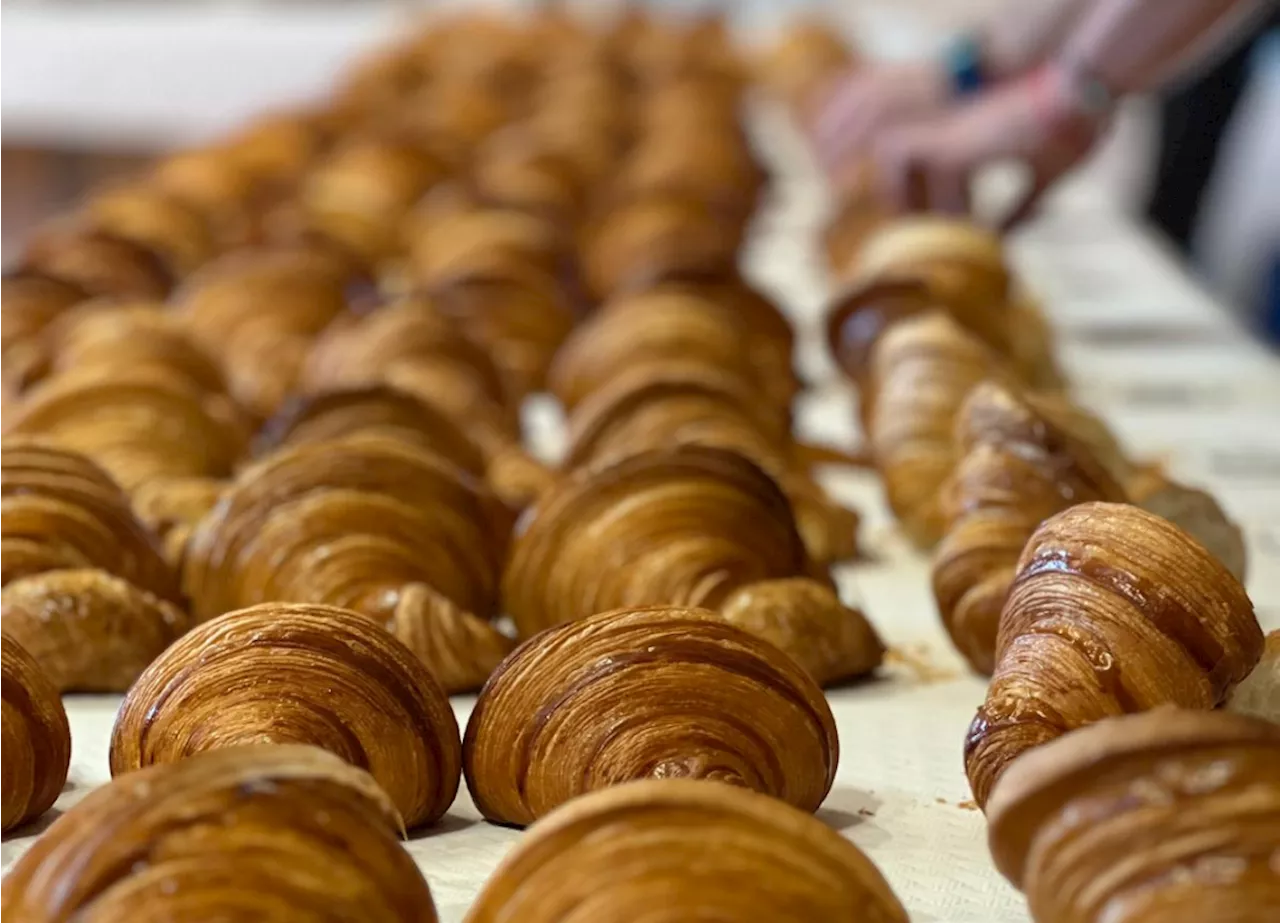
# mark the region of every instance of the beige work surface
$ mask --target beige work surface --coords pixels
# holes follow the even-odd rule
[[[1012,244],[1016,262],[1031,287],[1043,297],[1059,337],[1063,361],[1080,399],[1104,414],[1135,453],[1164,459],[1175,475],[1213,489],[1249,533],[1251,592],[1265,627],[1280,627],[1280,372],[1274,358],[1233,328],[1227,316],[1185,279],[1159,248],[1082,184],[1057,196],[1048,214]],[[972,807],[961,763],[961,741],[985,684],[965,671],[940,627],[929,592],[927,560],[909,549],[886,514],[878,485],[870,473],[843,471],[824,478],[831,489],[865,513],[864,537],[873,561],[841,569],[840,585],[847,599],[858,599],[898,658],[878,679],[829,692],[839,729],[841,757],[835,786],[818,816],[862,847],[883,871],[916,922],[995,923],[1028,919],[1021,898],[994,871],[987,856],[983,816]],[[777,118],[765,115],[759,132],[780,176],[745,261],[750,273],[784,303],[802,333],[801,369],[813,387],[798,415],[805,433],[851,446],[856,440],[852,394],[833,374],[819,334],[824,287],[813,236],[826,198],[797,146]],[[444,921],[461,920],[476,893],[521,834],[483,823],[464,791],[439,827],[415,835],[406,845],[427,876]],[[106,749],[118,696],[77,696],[66,699],[74,738],[71,777],[55,811],[63,811],[108,778]],[[558,426],[554,407],[537,401],[530,411],[536,445],[554,452]],[[3,842],[6,869],[34,838],[29,833]],[[475,699],[458,697],[454,708],[463,724]]]

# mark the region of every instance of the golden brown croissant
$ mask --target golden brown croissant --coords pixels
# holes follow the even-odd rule
[[[720,221],[709,208],[686,196],[674,192],[643,196],[619,203],[605,214],[585,236],[583,262],[584,275],[589,291],[599,301],[613,295],[648,287],[657,281],[685,276],[734,276],[741,233]]]
[[[193,209],[202,216],[212,233],[219,250],[246,244],[254,234],[256,215],[262,203],[262,191],[253,174],[242,165],[238,158],[215,146],[210,148],[186,150],[172,154],[159,161],[147,179],[154,187]]]
[[[232,609],[277,600],[331,604],[353,609],[389,628],[419,654],[449,691],[478,688],[513,644],[487,622],[496,605],[499,576],[512,514],[464,474],[426,450],[401,441],[357,436],[334,442],[314,442],[283,449],[244,469],[209,515],[198,524],[188,540],[183,558],[183,582],[198,621]]]
[[[1280,880],[1275,863],[1280,851],[1280,725],[1224,713],[1160,709],[1138,715],[1112,718],[1064,736],[1018,761],[1002,778],[989,801],[990,847],[998,869],[1025,894],[1036,923],[1086,923],[1115,920],[1178,923],[1263,921],[1280,915]]]
[[[2,532],[3,583],[43,572],[67,568],[99,568],[161,598],[178,601],[177,582],[150,535],[132,513],[127,496],[109,476],[87,458],[64,449],[23,438],[7,437],[0,448],[0,468],[3,478],[3,513]]]
[[[614,610],[543,632],[519,648],[486,683],[468,723],[463,757],[468,787],[482,815],[498,823],[527,825],[569,800],[602,787],[642,778],[689,778],[719,780],[770,794],[806,811],[816,810],[832,784],[839,752],[834,720],[819,688],[805,672],[773,646],[703,609],[657,607]],[[745,734],[739,716],[750,715],[750,732]]]
[[[37,235],[24,253],[20,271],[38,273],[79,288],[91,296],[164,298],[176,281],[159,256],[153,251],[125,238],[75,222],[63,225],[56,225]]]
[[[570,418],[565,466],[576,467],[601,459],[616,459],[675,444],[695,444],[735,450],[759,464],[783,487],[793,507],[800,532],[813,559],[823,565],[857,557],[858,514],[837,504],[810,478],[791,435],[789,415],[760,394],[754,381],[710,364],[658,358],[646,364],[637,364],[613,377],[582,401]]]
[[[798,923],[821,920],[845,923],[906,923],[908,915],[878,870],[856,846],[819,821],[779,801],[740,788],[709,782],[672,779],[635,782],[591,793],[558,810],[532,828],[498,867],[466,917],[467,923],[494,923],[503,919],[545,923],[570,919],[586,906],[597,919],[711,919],[741,923],[758,920]]]
[[[452,803],[461,775],[458,727],[442,687],[406,647],[364,615],[330,606],[272,603],[232,612],[192,629],[151,663],[126,695],[114,725],[109,756],[113,777],[155,764],[173,762],[206,750],[251,743],[307,743],[326,749],[371,772],[411,827],[436,821]]]
[[[347,277],[343,266],[313,251],[296,249],[241,251],[222,256],[191,277],[176,295],[176,307],[198,340],[221,358],[233,397],[262,417],[268,416],[293,389],[312,340],[329,322],[345,309]]]
[[[1139,468],[1124,482],[1131,502],[1176,524],[1217,557],[1239,581],[1244,582],[1246,574],[1247,551],[1242,530],[1230,520],[1216,499],[1210,493],[1179,483],[1153,467]]]
[[[75,285],[36,273],[16,272],[5,274],[0,282],[0,301],[4,305],[0,317],[0,355],[3,361],[3,381],[17,392],[46,373],[49,356],[41,334],[53,320],[86,297],[85,293]]]
[[[1125,502],[1126,492],[1088,448],[1051,423],[1031,399],[1006,386],[986,381],[971,390],[958,412],[954,433],[960,458],[944,489],[943,512],[947,531],[933,554],[932,587],[944,625],[955,644],[976,671],[988,674],[993,670],[1000,615],[1024,545],[1041,521],[1073,504],[1093,500]]]
[[[71,750],[70,730],[66,714],[57,690],[46,677],[44,667],[9,634],[7,618],[0,647],[3,677],[3,715],[2,830],[6,831],[39,816],[51,807],[61,792],[68,773]]]
[[[160,540],[165,560],[174,568],[175,572],[180,572],[187,540],[194,527],[215,505],[228,485],[227,480],[199,477],[180,477],[149,480],[134,490],[131,496],[133,508],[138,517]]]
[[[61,692],[125,692],[146,666],[187,629],[188,616],[172,604],[103,571],[63,569],[25,577],[7,583],[0,594],[0,610],[4,633],[16,639],[38,662],[47,679]]]
[[[119,370],[99,375],[94,369],[76,370],[50,379],[28,393],[17,412],[5,421],[5,433],[34,437],[80,452],[102,465],[127,491],[157,477],[221,477],[229,474],[248,441],[242,414],[223,396],[202,392],[180,377],[156,367]]]
[[[404,828],[394,805],[368,774],[313,746],[238,746],[134,773],[96,789],[52,825],[5,877],[1,902],[5,917],[40,923],[87,920],[158,922],[176,919],[294,921],[354,919],[409,923],[434,923],[437,917],[428,884],[397,838]]]
[[[49,328],[47,338],[50,342],[52,372],[57,374],[69,372],[103,378],[145,370],[175,376],[192,387],[213,393],[225,393],[226,385],[219,362],[191,336],[179,318],[153,303],[115,303],[92,300],[62,314]]]
[[[997,779],[1020,755],[1067,732],[1110,716],[1150,709],[1164,704],[1203,709],[1217,707],[1257,663],[1264,639],[1243,586],[1213,556],[1170,522],[1128,504],[1082,503],[1041,523],[1026,545],[1000,620],[995,671],[986,699],[970,726],[965,751],[966,770],[978,804],[984,806]]]
[[[790,361],[790,350],[783,351],[770,336],[756,336],[731,306],[686,292],[661,288],[612,299],[571,334],[557,354],[548,377],[549,390],[571,411],[589,395],[634,366],[667,360],[697,361],[727,373],[731,372],[761,390],[782,415],[786,415],[798,387]]]
[[[574,227],[580,219],[586,204],[587,188],[581,173],[572,159],[526,123],[517,123],[494,134],[477,153],[471,168],[470,182],[481,201],[492,207],[531,213],[566,229]]]
[[[809,112],[815,101],[814,96],[826,82],[842,71],[853,67],[858,59],[849,45],[826,23],[810,19],[796,19],[784,29],[778,39],[757,63],[756,74],[762,84],[785,103],[802,127],[807,127]]]
[[[818,670],[823,683],[865,672],[878,664],[882,648],[861,613],[840,603],[823,582],[829,580],[809,558],[785,495],[774,481],[742,455],[724,449],[687,445],[642,453],[617,462],[573,471],[537,500],[515,540],[503,579],[503,597],[522,638],[550,626],[614,608],[649,605],[700,606],[722,610],[735,621],[776,640],[789,637],[788,653]],[[819,633],[829,648],[822,659],[810,655]]]
[[[99,192],[92,196],[84,208],[84,220],[87,225],[133,243],[156,254],[176,280],[184,277],[212,258],[216,249],[216,243],[205,216],[190,205],[152,185],[136,183]]]
[[[900,321],[882,335],[873,349],[871,368],[861,394],[864,428],[883,481],[887,501],[909,538],[920,548],[936,544],[945,528],[940,492],[957,459],[953,435],[955,416],[971,388],[987,377],[999,378],[1000,365],[995,354],[944,314],[932,313]]]
[[[277,448],[332,441],[354,436],[375,436],[401,440],[428,450],[472,475],[483,475],[485,462],[475,442],[452,420],[412,394],[386,385],[376,384],[330,390],[291,399],[266,423],[257,440],[258,455]]]

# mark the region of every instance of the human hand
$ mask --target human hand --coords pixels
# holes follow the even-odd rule
[[[1069,75],[1056,68],[1046,67],[934,118],[888,130],[876,142],[873,155],[874,171],[884,203],[894,210],[968,213],[971,175],[987,163],[1016,160],[1030,170],[1030,187],[1002,223],[1005,227],[1021,221],[1030,214],[1046,189],[1086,155],[1104,128],[1106,113],[1086,106]]]
[[[877,135],[889,126],[920,119],[935,114],[949,103],[952,96],[949,77],[944,68],[935,61],[863,66],[846,72],[829,85],[813,124],[814,143],[819,160],[828,172],[837,172],[845,164],[869,152]]]

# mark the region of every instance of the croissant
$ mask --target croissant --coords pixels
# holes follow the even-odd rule
[[[226,384],[220,365],[214,357],[190,336],[180,320],[157,304],[116,304],[94,300],[64,313],[49,328],[52,372],[59,375],[71,372],[89,377],[107,378],[122,373],[133,374],[140,370],[173,376],[189,387],[216,394],[226,392]]]
[[[35,273],[16,272],[5,274],[0,282],[0,299],[4,307],[0,315],[0,356],[3,362],[3,381],[7,386],[20,390],[45,373],[48,358],[41,334],[50,323],[68,309],[85,298],[85,293],[74,285]]]
[[[704,107],[680,110],[680,123],[649,131],[629,153],[621,171],[612,184],[612,194],[623,200],[673,194],[687,198],[703,206],[732,226],[744,225],[754,211],[765,177],[735,123],[725,131],[708,126]],[[691,94],[682,94],[681,106],[688,107]]]
[[[669,360],[696,361],[733,374],[765,392],[770,403],[785,415],[799,386],[790,365],[790,349],[780,350],[771,336],[753,336],[730,306],[686,292],[658,289],[611,299],[567,338],[554,360],[548,376],[548,389],[571,411],[594,392],[635,366]]]
[[[854,67],[857,58],[848,44],[826,23],[810,19],[796,19],[784,28],[776,42],[763,54],[756,67],[757,77],[768,90],[782,100],[802,124],[808,120],[802,117],[812,104],[814,93],[822,88],[823,84],[841,71]]]
[[[231,394],[246,407],[266,418],[293,389],[314,336],[345,308],[347,278],[344,266],[313,251],[293,249],[230,253],[210,263],[187,280],[175,296],[176,308],[198,340],[222,359]]]
[[[479,199],[491,207],[530,213],[560,227],[570,228],[578,223],[586,206],[587,188],[581,172],[567,154],[558,150],[527,123],[519,123],[494,133],[477,153],[471,168],[470,181]]]
[[[99,463],[128,491],[153,478],[168,477],[226,476],[248,443],[242,416],[224,397],[201,392],[165,371],[145,368],[115,372],[109,377],[78,371],[52,378],[29,392],[19,409],[5,422],[5,433],[39,438],[87,455]]]
[[[26,249],[19,271],[44,275],[84,291],[87,295],[153,298],[165,298],[175,279],[155,252],[132,241],[76,222],[55,226],[39,234]]]
[[[1275,863],[1280,850],[1280,725],[1222,713],[1161,709],[1143,714],[1111,718],[1055,740],[1013,765],[996,787],[989,802],[990,847],[998,869],[1026,895],[1033,918],[1040,923],[1115,920],[1158,920],[1173,923],[1270,920],[1280,913],[1280,886]]]
[[[83,218],[89,226],[131,242],[157,255],[174,279],[184,277],[212,258],[216,249],[216,243],[205,217],[193,207],[158,188],[144,183],[97,192],[86,204]]]
[[[282,449],[244,469],[213,510],[192,531],[183,554],[183,583],[198,622],[235,608],[279,600],[330,604],[352,609],[387,626],[420,656],[450,692],[477,688],[514,644],[487,622],[496,605],[500,569],[511,524],[511,514],[461,472],[418,446],[384,438],[350,437],[338,442],[313,442]]]
[[[240,246],[248,242],[256,231],[256,217],[262,203],[262,189],[252,173],[244,167],[238,158],[217,147],[182,151],[168,155],[157,163],[147,180],[154,187],[193,209],[204,218],[219,250]]]
[[[526,826],[571,799],[603,787],[639,778],[698,778],[727,782],[770,794],[809,812],[817,809],[832,784],[839,753],[832,713],[814,680],[776,648],[706,610],[656,607],[616,610],[550,629],[522,645],[486,683],[469,721],[463,750],[467,785],[481,813],[493,822]],[[745,734],[737,716],[751,714],[751,731]]]
[[[1123,488],[1090,452],[1038,412],[1033,400],[997,383],[984,382],[972,389],[959,410],[955,426],[959,461],[944,490],[943,513],[948,529],[933,554],[932,587],[943,622],[954,643],[976,671],[988,674],[992,671],[1001,612],[1025,544],[1041,521],[1073,504],[1093,500],[1124,502],[1127,498]]]
[[[469,911],[467,923],[516,920],[540,923],[570,919],[587,906],[597,919],[637,919],[641,918],[800,921],[905,923],[908,915],[878,870],[855,845],[819,821],[779,801],[737,787],[692,780],[670,779],[635,782],[591,793],[558,810],[530,830],[498,867]]]
[[[4,633],[16,639],[39,663],[45,676],[59,692],[124,692],[145,667],[187,628],[188,617],[174,605],[101,570],[53,570],[6,583],[0,596]]]
[[[123,579],[141,589],[171,602],[180,600],[175,578],[151,537],[132,512],[125,493],[101,468],[77,453],[27,439],[6,437],[0,447],[0,469],[3,495],[2,534],[3,584],[25,577],[63,568],[98,568]]]
[[[2,828],[4,832],[39,816],[51,807],[61,792],[66,780],[70,762],[71,744],[68,720],[57,690],[46,677],[42,665],[11,636],[7,617],[0,649],[2,655],[3,699]]]
[[[755,461],[780,483],[791,502],[802,537],[814,560],[825,564],[857,557],[857,513],[835,504],[804,471],[799,449],[792,440],[789,418],[759,394],[754,382],[712,366],[673,360],[656,360],[622,371],[580,403],[570,419],[565,466],[580,466],[597,459],[615,459],[674,444],[696,444],[732,449]]]
[[[256,187],[293,188],[307,170],[328,147],[337,133],[334,114],[324,111],[301,110],[276,112],[256,117],[226,140],[222,150]]]
[[[1136,469],[1124,483],[1133,503],[1174,523],[1212,553],[1243,584],[1246,575],[1247,551],[1242,530],[1230,520],[1216,499],[1210,493],[1173,481],[1157,469]]]
[[[730,277],[734,274],[741,233],[723,222],[707,207],[689,197],[675,193],[662,193],[643,196],[619,203],[602,217],[586,236],[583,269],[589,292],[599,301],[622,292],[649,287],[657,281],[686,276],[713,276]]]
[[[331,606],[271,603],[230,613],[193,628],[149,665],[124,698],[112,732],[109,760],[113,777],[154,764],[173,762],[206,750],[249,743],[308,743],[330,751],[371,772],[411,828],[436,821],[452,803],[460,778],[460,740],[456,721],[441,686],[407,648],[365,616]]]
[[[986,699],[970,726],[965,751],[966,771],[979,806],[985,804],[997,779],[1020,755],[1071,730],[1113,716],[1171,704],[1184,708],[1213,709],[1249,673],[1263,652],[1263,636],[1243,587],[1218,560],[1170,522],[1128,504],[1083,503],[1045,520],[1027,542],[1002,614],[996,648],[996,668]]]
[[[787,499],[773,479],[741,455],[724,449],[686,445],[641,453],[616,462],[578,469],[561,480],[531,507],[514,542],[503,578],[503,599],[521,637],[529,637],[544,628],[609,609],[648,605],[701,606],[722,610],[726,616],[774,640],[788,640],[785,650],[818,672],[821,683],[865,673],[879,663],[882,648],[860,611],[843,606],[823,581],[830,581],[808,557]]]
[[[289,400],[265,426],[258,438],[258,453],[262,454],[278,447],[328,442],[352,436],[367,435],[398,439],[422,447],[470,474],[478,475],[484,472],[484,462],[480,450],[467,434],[449,418],[413,395],[386,385],[337,389]]]
[[[957,460],[953,437],[954,419],[969,390],[988,376],[1001,381],[999,361],[993,353],[944,314],[934,313],[902,320],[884,333],[874,347],[868,379],[861,392],[864,425],[889,505],[910,539],[921,548],[935,545],[946,527],[939,492]]]
[[[95,789],[63,816],[19,859],[5,880],[1,902],[5,918],[44,923],[77,920],[255,919],[269,921],[317,921],[347,919],[432,923],[437,919],[428,884],[396,837],[403,829],[397,810],[369,774],[315,747],[281,745],[233,747],[135,773]]]

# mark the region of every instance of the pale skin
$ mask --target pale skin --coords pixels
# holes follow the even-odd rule
[[[1031,174],[1030,190],[1006,220],[1014,223],[1032,212],[1042,193],[1089,152],[1107,125],[1108,108],[1082,98],[1083,76],[1113,99],[1155,88],[1198,63],[1263,3],[1259,0],[1050,0],[1012,10],[978,36],[989,87],[975,96],[957,99],[952,93],[944,64],[932,61],[864,67],[836,81],[814,126],[814,139],[821,162],[835,175],[850,162],[871,159],[882,197],[890,208],[966,213],[972,174],[987,163],[1012,160],[1022,162]]]

